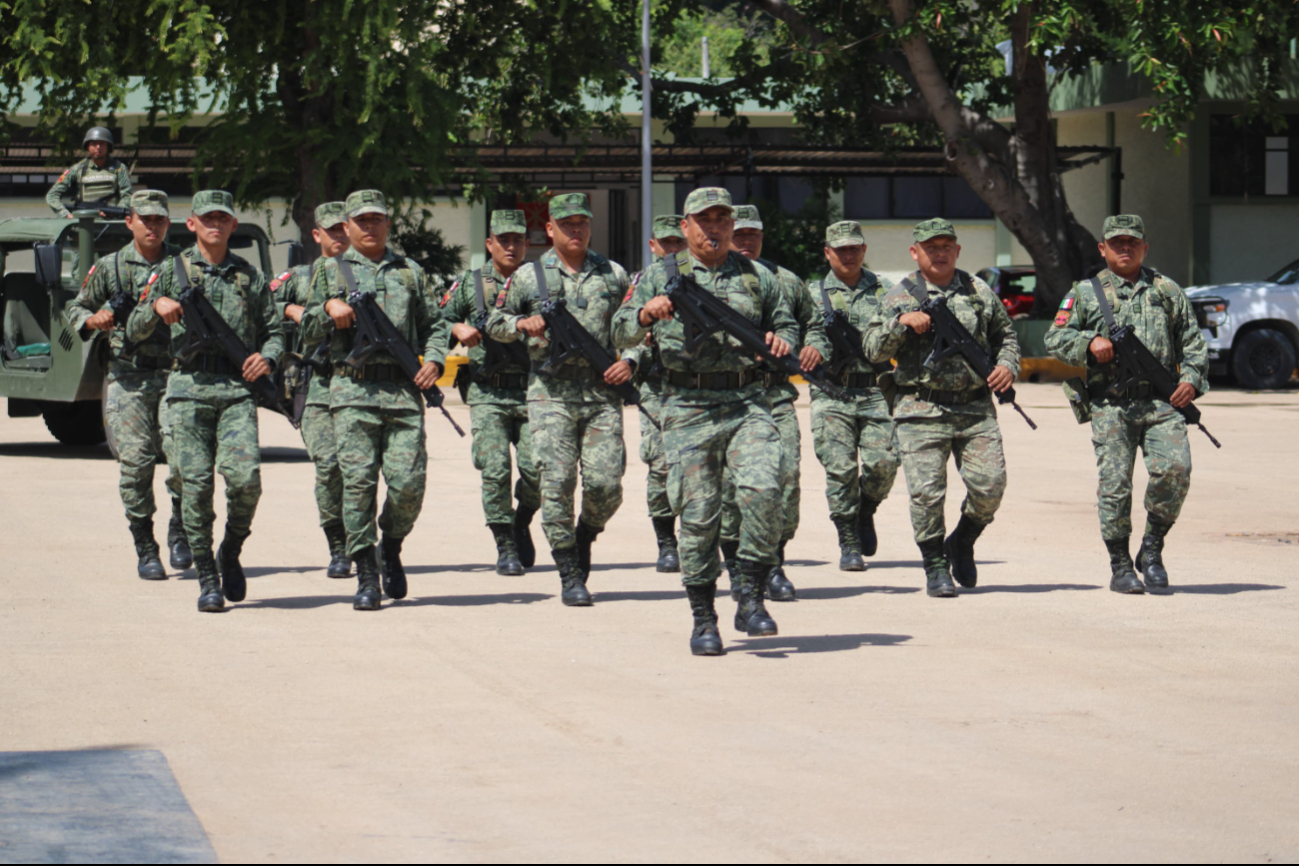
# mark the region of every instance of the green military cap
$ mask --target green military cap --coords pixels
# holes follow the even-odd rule
[[[827,227],[825,235],[825,244],[832,248],[862,245],[866,243],[861,226],[857,221],[845,220],[833,224]]]
[[[1118,236],[1128,236],[1139,239],[1144,239],[1144,223],[1140,216],[1129,214],[1108,216],[1103,223],[1103,240]]]
[[[527,234],[527,221],[523,210],[497,210],[492,212],[490,223],[492,233],[496,235],[510,233]]]
[[[169,216],[168,205],[168,197],[166,193],[158,190],[146,190],[138,190],[131,195],[129,204],[131,209],[141,216]]]
[[[743,229],[752,229],[763,230],[763,223],[758,208],[753,205],[739,205],[734,207],[735,228],[737,231]]]
[[[388,216],[388,210],[383,193],[377,190],[361,190],[350,193],[347,197],[345,204],[346,213],[348,218],[353,218],[364,214],[377,213]]]
[[[561,220],[569,217],[580,216],[593,217],[588,197],[585,193],[569,193],[554,196],[549,203],[549,215],[552,220]]]
[[[730,192],[724,188],[716,187],[704,187],[692,191],[687,197],[684,209],[684,213],[687,217],[704,211],[713,207],[724,207],[729,210],[734,211]]]
[[[950,221],[940,218],[933,218],[917,224],[913,230],[913,240],[918,243],[938,237],[945,237],[957,238],[955,228]]]
[[[331,228],[346,221],[346,207],[344,202],[338,201],[321,203],[314,211],[315,224],[323,229]]]
[[[655,215],[652,225],[652,234],[655,239],[672,238],[684,238],[680,223],[685,219],[678,214]]]
[[[218,211],[234,216],[233,203],[233,198],[230,193],[222,190],[205,190],[196,192],[192,199],[192,213],[199,216]]]

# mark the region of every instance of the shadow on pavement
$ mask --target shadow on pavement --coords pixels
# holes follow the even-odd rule
[[[614,563],[605,563],[593,562],[591,566],[591,572],[612,570],[656,568],[656,562],[648,562],[628,563],[624,562]]]
[[[304,448],[270,447],[263,447],[260,452],[262,463],[299,463],[310,462],[310,458]]]
[[[245,576],[249,578],[260,577],[281,573],[303,573],[318,572],[325,573],[327,563],[321,565],[290,567],[244,567]],[[186,569],[186,573],[193,572],[194,568]]]
[[[830,564],[828,560],[799,559],[801,560],[786,560],[784,564],[787,567],[817,567]]]
[[[0,456],[29,457],[54,459],[105,460],[116,462],[106,445],[83,447],[66,446],[56,442],[40,443],[8,443],[0,444]]]
[[[236,611],[244,609],[257,609],[261,608],[291,610],[313,609],[335,604],[351,604],[353,600],[353,591],[348,591],[345,595],[342,591],[338,595],[322,596],[306,596],[260,599],[250,599],[238,603],[228,604],[226,611]]]
[[[735,650],[741,650],[765,658],[786,658],[791,654],[835,652],[853,650],[869,646],[895,646],[912,639],[911,635],[889,634],[853,634],[848,635],[799,636],[740,639]]]
[[[396,607],[413,607],[433,605],[444,606],[480,606],[500,604],[530,604],[555,598],[553,594],[530,592],[447,596],[428,596],[416,598],[410,598],[392,602]]]
[[[918,592],[919,587],[908,587],[886,586],[873,586],[815,587],[810,588],[798,587],[797,596],[799,600],[829,600],[849,598],[870,593],[895,594],[902,594]]]
[[[1249,583],[1221,583],[1219,584],[1182,585],[1172,585],[1172,594],[1201,594],[1222,595],[1235,594],[1244,592],[1287,589],[1286,586]]]
[[[403,565],[407,575],[456,572],[470,574],[495,574],[495,563],[471,563],[473,564],[443,565]],[[539,573],[552,572],[556,570],[553,564],[542,565],[538,564],[526,570],[528,575]],[[502,576],[506,580],[516,579]]]
[[[634,591],[602,591],[597,588],[592,591],[593,599],[596,603],[622,601],[649,601],[682,600],[686,599],[684,589],[674,590]]]
[[[1070,591],[1093,590],[1101,589],[1101,585],[1095,585],[1071,583],[1056,583],[1052,584],[991,585],[981,586],[967,589],[959,588],[957,593],[972,595],[1003,592],[1008,593],[1042,593],[1058,591]]]

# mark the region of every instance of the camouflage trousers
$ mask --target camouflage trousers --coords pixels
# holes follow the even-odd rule
[[[155,468],[161,456],[168,458],[169,470],[166,485],[175,502],[181,498],[180,476],[172,456],[172,442],[165,394],[169,373],[165,371],[119,372],[114,370],[110,377],[105,398],[105,415],[117,447],[120,471],[119,491],[128,521],[138,523],[150,520],[156,511],[153,482]]]
[[[682,404],[669,397],[662,412],[664,446],[668,470],[668,493],[674,512],[680,516],[679,550],[683,585],[705,585],[715,582],[719,574],[718,548],[721,523],[724,476],[728,472],[735,485],[735,501],[739,514],[738,557],[774,566],[777,561],[777,549],[784,522],[780,513],[782,456],[781,435],[766,399],[699,405]]]
[[[655,427],[643,413],[638,413],[640,420],[641,439],[639,452],[640,458],[648,467],[647,482],[647,503],[650,518],[669,518],[674,516],[668,498],[666,486],[667,476],[667,467],[664,459],[661,430]],[[640,388],[641,404],[652,417],[661,422],[662,399],[660,394],[644,387]]]
[[[181,477],[183,523],[190,547],[195,557],[212,555],[213,549],[215,475],[218,471],[224,479],[227,505],[227,526],[234,535],[248,535],[262,491],[257,409],[251,395],[230,399],[169,398],[168,403],[173,444],[172,453]]]
[[[487,524],[511,524],[514,516],[511,488],[512,468],[510,446],[515,446],[519,477],[514,489],[514,496],[521,507],[536,510],[540,504],[539,482],[526,403],[521,400],[516,403],[476,403],[470,406],[472,445],[471,451],[473,464],[482,476],[482,503]]]
[[[778,514],[781,530],[779,542],[791,541],[798,529],[801,505],[801,434],[793,399],[783,399],[772,404],[772,416],[780,433],[781,449],[780,482],[781,499]],[[727,470],[724,474],[720,538],[725,541],[738,541],[741,519],[736,500],[736,490],[731,471]]]
[[[308,453],[315,467],[315,497],[322,527],[342,526],[343,521],[342,499],[343,495],[343,479],[339,465],[333,417],[328,406],[307,405],[304,409],[301,425],[301,434]]]
[[[621,479],[626,467],[622,406],[600,402],[563,402],[538,400],[527,403],[533,443],[539,475],[542,527],[552,551],[575,547],[574,509],[579,467],[582,487],[581,521],[593,530],[601,531],[621,505],[623,494]]]
[[[947,484],[947,463],[949,456],[954,456],[958,470],[967,490],[961,513],[982,524],[991,523],[1006,489],[1007,477],[1001,435],[995,416],[953,413],[940,418],[910,418],[897,420],[895,426],[910,497],[910,513],[915,539],[918,543],[945,537],[944,509]]]
[[[893,421],[883,394],[877,389],[849,389],[850,400],[838,400],[822,395],[814,395],[811,402],[811,422],[815,454],[826,472],[826,496],[832,518],[856,518],[863,495],[877,505],[891,493],[900,463]]]
[[[378,528],[386,536],[399,540],[409,535],[422,509],[426,484],[427,460],[423,411],[416,411],[344,406],[332,410],[343,486],[342,510],[349,556],[378,543],[376,524],[378,484],[381,471],[387,488],[383,511],[378,517]]]
[[[1126,538],[1132,534],[1131,507],[1134,465],[1138,448],[1142,451],[1149,479],[1144,502],[1146,511],[1169,526],[1176,521],[1190,487],[1191,453],[1185,421],[1169,403],[1146,399],[1111,403],[1094,403],[1092,409],[1092,438],[1099,474],[1098,502],[1102,537],[1106,540]]]

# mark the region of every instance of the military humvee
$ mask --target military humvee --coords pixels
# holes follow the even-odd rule
[[[84,341],[69,325],[65,311],[80,289],[92,264],[101,256],[118,250],[133,240],[124,222],[101,219],[94,211],[76,211],[76,219],[48,218],[20,218],[0,220],[0,303],[3,307],[3,343],[0,347],[0,397],[6,397],[9,417],[42,417],[51,434],[62,444],[81,446],[96,445],[107,440],[102,408],[110,344],[104,331]],[[230,240],[230,248],[268,274],[271,266],[269,239],[258,225],[239,224]],[[181,221],[173,221],[168,240],[184,249],[194,242],[194,236]]]

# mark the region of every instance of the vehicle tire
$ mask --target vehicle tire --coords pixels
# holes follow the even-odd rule
[[[106,436],[102,416],[101,401],[90,400],[63,404],[47,405],[43,412],[44,420],[47,428],[58,441],[65,445],[81,447],[92,446],[104,443]]]
[[[105,435],[105,439],[112,455],[115,460],[120,459],[116,441],[106,415],[109,382],[106,374],[104,378],[103,385],[101,392],[102,396],[100,401],[101,413],[101,421]]]
[[[1296,354],[1294,346],[1284,334],[1274,329],[1261,328],[1247,333],[1236,342],[1232,357],[1232,371],[1237,381],[1242,387],[1253,390],[1274,389],[1285,387],[1296,366]]]

